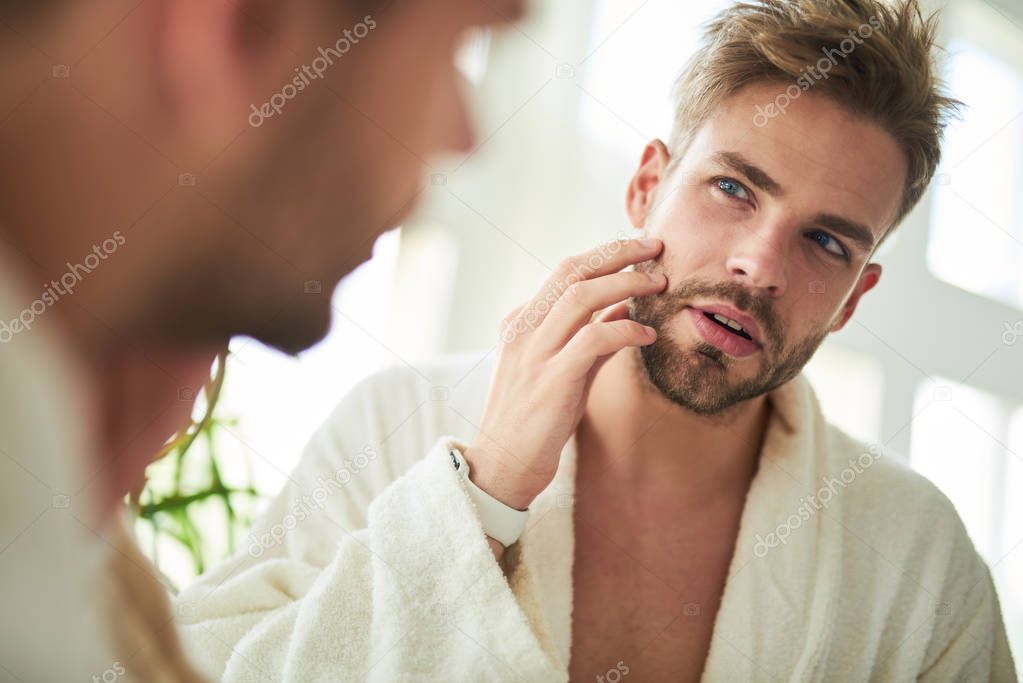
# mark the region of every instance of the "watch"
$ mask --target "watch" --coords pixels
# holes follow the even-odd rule
[[[524,531],[529,515],[529,510],[518,510],[498,500],[477,486],[469,477],[470,467],[459,448],[452,447],[448,450],[453,468],[464,483],[468,493],[476,508],[485,534],[507,547],[515,543]]]

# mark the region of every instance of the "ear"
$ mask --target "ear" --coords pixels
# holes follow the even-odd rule
[[[626,199],[626,212],[633,226],[638,229],[643,228],[658,196],[658,189],[661,183],[665,178],[665,174],[671,158],[667,148],[661,140],[655,139],[647,144],[644,149],[639,166],[628,185]]]
[[[293,7],[256,0],[159,0],[159,15],[154,32],[153,54],[159,85],[160,108],[169,119],[168,125],[189,140],[223,147],[223,135],[234,134],[246,127],[246,118],[253,103],[263,103],[269,95],[292,81],[291,67],[297,61],[294,52],[288,52],[287,45],[297,50],[305,47],[299,27],[310,23],[314,17],[301,17],[303,2]]]
[[[874,287],[880,279],[882,271],[882,266],[877,263],[868,263],[858,281],[854,290],[850,295],[839,314],[836,323],[832,325],[831,331],[836,332],[843,328],[853,314],[861,297],[868,291]]]

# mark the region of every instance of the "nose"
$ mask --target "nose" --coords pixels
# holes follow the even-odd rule
[[[743,232],[733,247],[727,261],[727,270],[734,279],[748,288],[753,288],[773,298],[781,297],[786,290],[787,285],[785,252],[782,247],[782,229],[760,229],[752,225],[743,225]]]

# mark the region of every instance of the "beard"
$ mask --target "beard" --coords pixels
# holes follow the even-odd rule
[[[702,416],[716,415],[740,403],[769,392],[794,378],[810,359],[829,332],[829,328],[817,329],[786,348],[786,330],[774,314],[769,298],[754,296],[735,282],[714,283],[690,279],[659,295],[629,298],[629,318],[656,330],[657,338],[653,343],[639,348],[643,369],[649,382],[659,393],[673,403]],[[698,299],[707,299],[726,302],[757,320],[764,335],[757,374],[750,378],[730,379],[730,369],[736,367],[738,360],[701,339],[690,345],[679,344],[670,335],[668,327],[683,311],[686,305]],[[647,272],[655,270],[652,263],[637,264],[636,270]]]

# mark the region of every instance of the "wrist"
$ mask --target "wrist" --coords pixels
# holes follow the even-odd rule
[[[489,538],[505,547],[516,543],[525,529],[529,515],[528,504],[522,508],[517,508],[498,498],[479,486],[472,475],[472,466],[466,458],[464,445],[453,443],[448,447],[452,466],[461,479],[476,512],[483,531]],[[516,502],[519,498],[508,498]],[[495,553],[498,558],[502,554]]]
[[[495,539],[487,535],[486,539],[497,562],[501,563],[505,550],[505,546]]]
[[[509,472],[499,464],[497,460],[472,445],[464,450],[463,455],[470,468],[469,478],[475,485],[488,494],[508,506],[518,510],[526,510],[538,494],[521,477]]]

